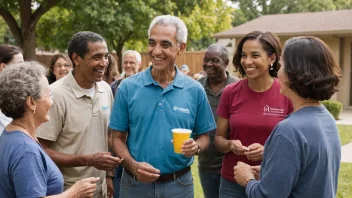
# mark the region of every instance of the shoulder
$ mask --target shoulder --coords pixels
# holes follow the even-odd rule
[[[198,80],[199,83],[203,85],[201,86],[204,86],[207,78],[208,77],[204,76],[199,79]]]
[[[67,76],[65,77],[60,79],[49,85],[50,89],[51,89],[51,93],[52,93],[55,99],[60,99],[58,98],[64,97],[71,93],[72,92],[69,84],[67,80]]]
[[[243,79],[241,80],[240,80],[236,82],[230,84],[226,86],[223,92],[224,94],[224,92],[227,93],[231,93],[236,92],[242,88],[242,87],[247,86],[247,79]]]
[[[140,72],[136,74],[123,79],[122,81],[122,79],[118,82],[120,82],[118,86],[120,88],[122,86],[130,86],[130,85],[134,86],[138,85],[137,86],[143,85],[143,77],[148,74],[145,73],[150,70],[146,70],[141,72]]]
[[[104,80],[100,80],[102,81],[97,82],[97,85],[105,91],[110,91],[111,89],[110,85],[106,82]]]
[[[190,77],[186,75],[184,75],[184,85],[186,89],[191,89],[193,91],[200,91],[205,93],[205,91],[203,85],[198,81],[197,81]]]
[[[24,155],[24,154],[29,152],[32,153],[39,154],[39,147],[35,142],[22,132],[18,131],[13,131],[15,132],[11,132],[7,135],[3,137],[5,137],[4,142],[5,140],[8,144],[6,145],[8,149],[8,151],[11,151],[12,150],[14,155],[19,156]]]
[[[61,79],[56,81],[53,83],[49,85],[52,91],[53,91],[61,89],[67,85],[67,83],[65,83],[66,81],[65,79],[67,78],[65,77]]]
[[[229,79],[228,82],[232,83],[240,81],[237,77],[235,77],[231,74],[228,72],[226,72]]]

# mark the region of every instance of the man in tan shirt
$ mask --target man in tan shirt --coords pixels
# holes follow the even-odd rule
[[[65,190],[73,185],[75,181],[88,177],[99,177],[101,178],[97,185],[97,190],[94,197],[107,197],[106,179],[106,171],[112,171],[120,162],[120,158],[111,156],[108,152],[108,125],[113,99],[112,93],[110,87],[106,82],[102,81],[108,62],[109,55],[107,45],[103,37],[98,34],[91,32],[78,32],[71,38],[68,48],[68,52],[74,66],[74,71],[65,77],[54,83],[50,86],[52,92],[54,103],[52,107],[49,111],[50,121],[40,126],[37,133],[39,140],[49,155],[58,166],[63,174],[65,182],[64,184]],[[109,194],[112,195],[113,191],[112,185],[108,185]],[[113,184],[109,178],[108,184]]]

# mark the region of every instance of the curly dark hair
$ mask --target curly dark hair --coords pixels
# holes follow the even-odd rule
[[[30,96],[34,99],[40,98],[42,90],[41,79],[45,74],[46,70],[41,64],[37,62],[32,61],[30,62],[25,62],[19,63],[13,66],[6,67],[0,74],[0,108],[2,112],[5,116],[10,117],[14,119],[22,118],[26,110],[26,106],[25,102],[27,97]]]
[[[282,59],[284,66],[284,71],[289,79],[288,86],[300,96],[304,98],[310,98],[316,100],[325,100],[330,99],[333,94],[339,90],[338,85],[342,76],[339,67],[335,61],[332,53],[328,46],[320,39],[312,36],[304,36],[300,37],[294,37],[285,42],[285,47],[283,51]]]
[[[9,63],[12,59],[14,55],[22,53],[22,49],[16,46],[12,45],[0,45],[0,63],[5,63],[5,64]]]
[[[53,56],[51,60],[47,76],[49,83],[50,84],[54,83],[56,81],[56,77],[53,72],[54,70],[54,66],[56,62],[59,58],[62,58],[68,62],[71,63],[71,61],[68,56],[67,56],[63,54],[57,54]]]
[[[274,63],[273,64],[273,69],[269,71],[270,76],[273,77],[277,77],[277,73],[280,68],[280,64],[279,61],[281,54],[282,49],[280,41],[278,37],[274,34],[270,32],[253,31],[253,32],[248,33],[245,37],[241,39],[237,46],[237,48],[233,58],[233,64],[236,69],[236,71],[239,71],[242,77],[246,76],[245,70],[243,68],[241,64],[241,56],[244,43],[248,40],[258,40],[262,46],[262,48],[266,51],[268,56],[270,56],[275,53],[276,55],[276,59]]]
[[[88,31],[82,31],[73,35],[71,39],[68,44],[68,55],[71,60],[74,68],[75,66],[74,62],[72,59],[72,54],[75,53],[77,54],[83,59],[85,55],[89,50],[88,47],[88,43],[91,42],[105,42],[105,39],[100,35],[96,33]]]

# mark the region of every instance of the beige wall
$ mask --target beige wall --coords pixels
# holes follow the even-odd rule
[[[343,103],[344,108],[349,108],[350,106],[350,95],[351,89],[350,85],[351,75],[351,65],[352,67],[351,60],[352,62],[351,58],[352,54],[351,49],[352,41],[352,37],[348,37],[350,38],[345,38],[344,45],[344,51],[343,60],[341,60],[342,66],[341,64],[342,74],[343,75],[340,87],[340,90],[337,95],[338,95],[338,100]]]

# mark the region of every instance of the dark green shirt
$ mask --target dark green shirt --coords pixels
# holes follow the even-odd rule
[[[218,151],[215,146],[214,141],[216,130],[217,129],[210,131],[209,130],[210,143],[208,148],[200,153],[198,160],[199,162],[198,167],[203,171],[211,173],[216,173],[220,174],[222,165],[222,161],[223,157],[224,154]],[[201,83],[205,90],[207,95],[208,100],[212,110],[213,115],[216,121],[217,121],[217,117],[216,113],[220,100],[221,95],[225,87],[223,87],[219,93],[213,93],[209,86],[207,76],[202,78],[197,81]],[[234,77],[226,71],[227,78],[226,85],[239,81],[238,79]]]

